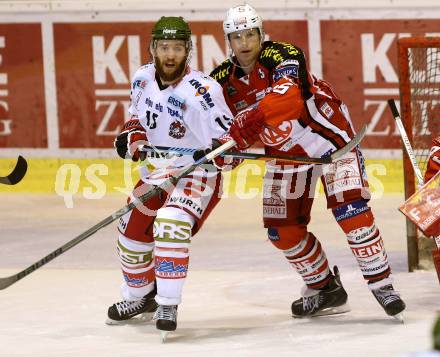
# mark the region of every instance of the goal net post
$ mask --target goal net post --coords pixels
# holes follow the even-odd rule
[[[401,117],[421,171],[425,173],[432,138],[440,134],[440,37],[409,37],[399,39],[397,44],[398,54],[398,65]],[[422,236],[411,221],[407,219],[406,223],[408,258],[408,267],[409,271],[419,268],[430,268],[432,264],[431,249],[434,245],[433,240]],[[404,152],[403,157],[404,181],[405,199],[409,198],[416,190],[417,181],[410,160]]]

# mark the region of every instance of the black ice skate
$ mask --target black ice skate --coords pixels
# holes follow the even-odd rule
[[[335,266],[333,270],[334,272],[334,277],[329,282],[325,288],[320,290],[311,289],[306,287],[302,293],[303,297],[293,302],[291,308],[293,317],[297,318],[310,317],[329,315],[338,314],[350,311],[350,308],[347,303],[348,296],[342,285],[338,268]]]
[[[403,323],[403,317],[402,312],[406,307],[398,292],[394,289],[391,283],[375,288],[378,283],[373,283],[368,285],[376,299],[388,315],[393,317]]]
[[[116,303],[109,307],[108,312],[108,318],[106,323],[110,325],[119,324],[136,316],[141,315],[141,318],[145,320],[150,320],[158,305],[154,299],[156,294],[156,288],[153,291],[143,297],[142,299],[134,301],[129,301],[125,300]]]
[[[156,328],[161,331],[162,337],[162,342],[165,342],[167,336],[169,332],[176,330],[177,326],[177,305],[159,305],[153,318],[156,322]]]

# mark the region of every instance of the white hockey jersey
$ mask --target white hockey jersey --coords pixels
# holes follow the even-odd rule
[[[222,88],[215,80],[199,71],[194,70],[188,67],[185,75],[178,83],[161,90],[155,78],[155,67],[152,62],[141,67],[134,75],[131,90],[131,103],[129,109],[130,117],[139,119],[140,123],[146,130],[149,143],[153,146],[164,146],[197,149],[203,149],[210,148],[212,144],[212,139],[217,138],[229,130],[233,117],[223,97]],[[188,165],[193,162],[192,157],[176,154],[171,156],[154,153],[147,157],[149,162],[157,169],[153,175],[157,177],[174,168]],[[142,176],[148,173],[144,171]]]

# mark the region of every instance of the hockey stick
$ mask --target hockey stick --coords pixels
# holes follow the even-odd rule
[[[0,291],[15,283],[33,272],[60,255],[64,253],[81,242],[108,225],[150,198],[159,194],[162,190],[166,190],[171,187],[180,179],[188,175],[201,165],[211,160],[223,152],[231,148],[236,144],[235,141],[230,141],[210,152],[195,162],[190,166],[182,171],[177,175],[172,177],[153,189],[135,199],[134,201],[115,212],[89,229],[36,262],[18,273],[4,278],[0,278]]]
[[[395,99],[389,99],[388,102],[389,106],[394,117],[405,148],[413,168],[415,174],[417,178],[419,188],[424,185],[424,180],[422,174],[415,157],[411,144],[407,135],[394,100]],[[437,273],[439,281],[440,283],[440,236],[435,236],[434,239],[437,249],[433,249],[432,254],[433,260]]]
[[[26,161],[22,156],[18,156],[18,159],[16,165],[13,170],[9,175],[2,177],[0,177],[0,184],[10,185],[14,185],[20,182],[26,174],[28,165]]]
[[[224,157],[231,157],[241,159],[261,160],[268,161],[276,159],[288,161],[293,163],[308,164],[328,164],[333,162],[337,159],[349,152],[356,146],[358,145],[363,138],[366,132],[366,126],[364,126],[358,134],[342,148],[325,157],[317,158],[300,156],[278,155],[271,155],[255,153],[239,152],[233,152],[229,151],[220,155]],[[142,146],[140,151],[145,152],[162,153],[184,155],[189,155],[193,156],[197,149],[176,147],[154,146]]]

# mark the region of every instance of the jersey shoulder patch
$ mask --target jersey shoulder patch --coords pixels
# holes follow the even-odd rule
[[[278,65],[283,62],[290,59],[297,60],[304,56],[302,50],[298,47],[292,44],[280,42],[269,41],[265,41],[263,44],[260,56],[259,61],[262,65],[270,70],[274,69]]]
[[[229,59],[227,59],[215,68],[210,74],[211,77],[221,84],[222,84],[226,81],[230,74],[232,70],[233,65]]]

